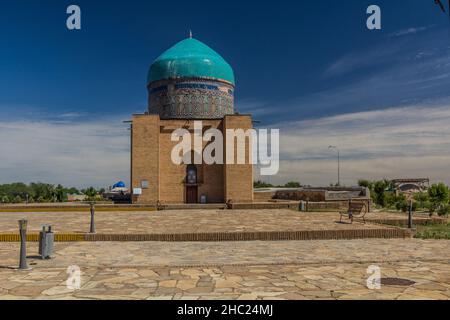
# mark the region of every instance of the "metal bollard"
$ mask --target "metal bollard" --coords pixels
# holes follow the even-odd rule
[[[21,241],[20,248],[20,256],[19,269],[25,270],[28,269],[26,251],[26,241],[27,223],[27,219],[23,219],[18,221],[19,225],[20,237],[20,243]]]
[[[413,227],[412,213],[413,205],[412,201],[411,199],[408,209],[408,228],[410,229],[414,228]]]
[[[51,225],[43,225],[42,231],[40,232],[39,237],[39,254],[41,257],[41,259],[50,259],[53,252],[54,242],[54,234],[51,229]],[[46,229],[47,226],[47,231]]]
[[[306,210],[306,202],[302,200],[301,202],[300,200],[300,203],[299,208],[301,212],[305,212]]]
[[[90,212],[91,216],[90,227],[90,233],[95,233],[95,222],[94,218],[95,212],[95,205],[92,201],[92,203],[90,203]]]

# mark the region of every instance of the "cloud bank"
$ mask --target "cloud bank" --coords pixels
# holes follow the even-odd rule
[[[280,183],[284,181],[297,180],[305,184],[316,185],[326,185],[337,182],[337,160],[336,151],[328,149],[329,144],[339,146],[341,154],[341,181],[347,185],[355,184],[358,179],[371,179],[415,177],[429,177],[434,181],[450,182],[450,107],[446,104],[439,106],[419,106],[353,113],[281,124],[272,126],[280,129],[281,140],[280,151],[281,156],[280,171],[277,177],[262,178],[271,182]]]
[[[129,181],[129,132],[126,125],[122,124],[121,118],[110,118],[93,121],[79,122],[31,121],[0,121],[0,183],[15,182],[28,182],[39,181],[53,183],[60,183],[66,186],[86,187],[92,185],[98,187],[108,186],[119,180]]]
[[[270,127],[280,129],[280,150],[281,158],[279,175],[270,177],[262,177],[266,181],[279,184],[293,179],[306,184],[318,186],[336,182],[337,169],[336,152],[328,149],[329,144],[340,147],[342,161],[341,166],[341,180],[347,185],[355,184],[361,178],[374,179],[408,177],[429,177],[434,181],[450,182],[450,104],[434,105],[435,106],[419,105],[410,107],[342,114],[334,116],[276,124]],[[101,187],[108,186],[118,180],[128,181],[130,164],[129,133],[126,125],[121,123],[122,118],[110,118],[76,123],[48,121],[0,121],[0,183],[19,181],[27,182],[36,181],[59,183],[69,186],[85,187],[91,185]]]

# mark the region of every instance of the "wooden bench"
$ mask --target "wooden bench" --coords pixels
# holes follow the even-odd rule
[[[353,217],[362,218],[364,223],[365,223],[365,216],[368,210],[367,211],[367,206],[365,202],[358,201],[354,201],[350,200],[349,202],[349,206],[348,210],[344,212],[340,212],[340,222],[342,222],[342,217],[344,216],[348,216],[348,217],[351,221],[352,224],[353,222]]]

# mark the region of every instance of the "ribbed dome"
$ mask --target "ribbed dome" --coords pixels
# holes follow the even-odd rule
[[[193,38],[188,38],[178,43],[166,51],[154,61],[149,70],[147,83],[149,83],[160,80],[190,77],[225,80],[233,84],[235,84],[234,73],[230,65],[215,51],[203,43]]]

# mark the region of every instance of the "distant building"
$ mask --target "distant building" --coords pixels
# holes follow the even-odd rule
[[[115,203],[129,203],[131,200],[131,196],[129,190],[123,181],[119,181],[109,188],[110,189],[102,194],[103,198],[109,200],[113,201]]]
[[[422,192],[426,191],[429,188],[430,184],[430,180],[427,178],[416,178],[412,179],[396,179],[392,180],[393,185],[395,190],[397,194],[401,193],[406,194],[410,194],[415,193]]]
[[[67,200],[68,202],[72,202],[85,201],[86,200],[86,196],[85,195],[73,194],[68,194],[67,196]]]
[[[282,200],[305,201],[321,202],[336,201],[361,200],[370,200],[370,192],[368,188],[362,187],[302,187],[298,188],[272,188],[256,189],[255,194],[259,199],[264,201],[271,200]]]
[[[129,189],[128,189],[123,181],[119,181],[112,186],[110,190],[111,193],[128,193]]]
[[[313,208],[320,209],[326,209],[347,208],[349,201],[365,202],[367,210],[371,211],[372,202],[369,188],[363,187],[308,187],[304,186],[299,188],[271,188],[255,189],[255,201],[263,202],[282,201],[302,201],[314,203]]]

